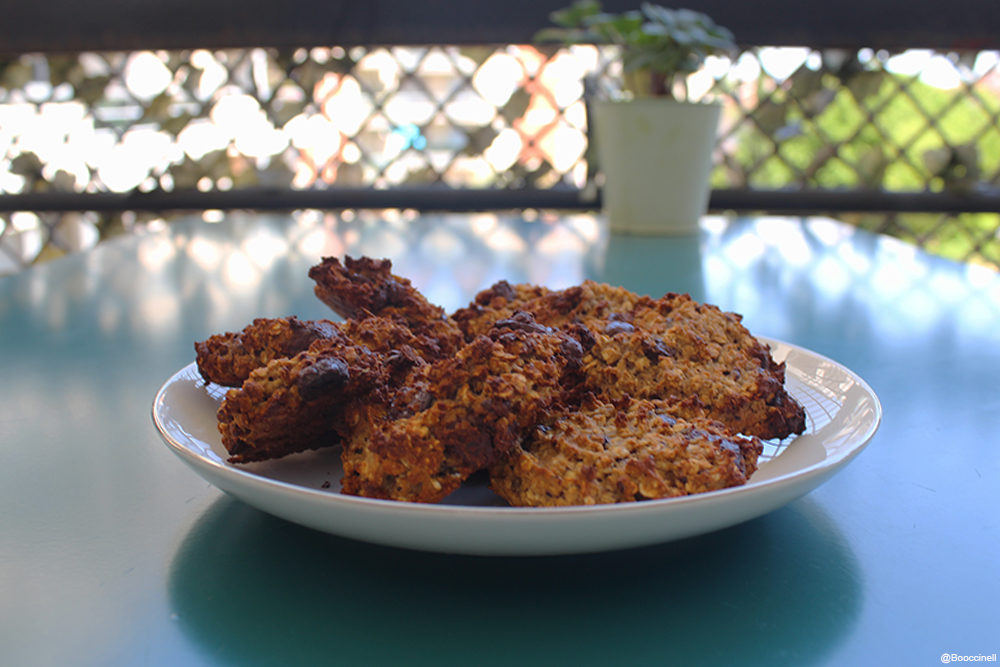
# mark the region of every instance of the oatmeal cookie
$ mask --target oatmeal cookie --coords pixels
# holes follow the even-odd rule
[[[480,291],[469,305],[452,313],[451,318],[461,330],[468,341],[479,335],[486,334],[496,321],[511,317],[517,311],[530,311],[529,304],[552,291],[542,286],[531,284],[512,284],[505,280],[501,280],[485,290]]]
[[[425,367],[407,381],[412,388],[401,401],[396,395],[386,406],[361,405],[349,418],[351,434],[344,443],[342,492],[376,498],[436,503],[455,490],[473,473],[490,466],[498,453],[514,448],[525,431],[529,429],[564,396],[567,386],[574,387],[583,352],[578,340],[567,334],[538,325],[529,315],[522,314],[496,323],[487,336],[479,336],[453,356]],[[405,413],[399,418],[385,418],[393,411]]]
[[[241,331],[214,335],[206,340],[194,343],[198,370],[206,381],[237,388],[247,379],[253,370],[266,364],[273,359],[291,357],[308,348],[313,341],[336,336],[336,324],[330,320],[303,321],[294,316],[285,318],[258,318]]]
[[[500,496],[514,506],[558,506],[615,503],[674,497],[743,485],[756,469],[763,444],[756,438],[732,435],[720,424],[707,420],[685,420],[673,416],[670,405],[660,401],[626,399],[615,403],[590,400],[579,409],[556,415],[537,426],[521,446],[505,453],[490,467],[490,486]]]
[[[501,281],[478,294],[470,305],[453,313],[452,318],[469,338],[484,332],[497,320],[505,318],[518,311],[530,312],[540,324],[552,327],[562,327],[571,324],[583,324],[588,326],[615,316],[629,313],[641,297],[621,287],[616,287],[587,280],[580,285],[560,290],[553,290],[530,284],[511,285],[505,281]]]
[[[316,341],[306,350],[290,358],[275,359],[252,372],[240,388],[228,390],[217,415],[222,442],[234,462],[245,462],[279,457],[294,452],[334,445],[346,434],[345,408],[355,401],[362,401],[371,392],[399,384],[411,368],[426,363],[412,344],[418,340],[406,327],[386,318],[367,318],[344,325],[338,336]]]
[[[787,392],[784,386],[784,364],[775,362],[768,347],[751,335],[743,326],[739,316],[693,300],[687,295],[669,294],[657,300],[640,300],[627,318],[607,320],[602,330],[597,331],[584,363],[586,387],[612,401],[627,397],[668,399],[680,406],[680,417],[708,417],[724,424],[734,433],[743,433],[768,439],[785,437],[802,432],[805,427],[805,411]]]
[[[769,349],[748,332],[738,315],[693,300],[689,295],[670,293],[656,299],[635,294],[623,288],[589,281],[563,290],[549,290],[531,285],[510,285],[502,281],[478,294],[470,306],[452,315],[468,337],[515,309],[530,312],[540,324],[555,327],[582,325],[592,330],[595,346],[589,346],[585,362],[587,388],[611,399],[627,397],[668,399],[686,407],[685,417],[701,416],[721,421],[734,431],[766,438],[782,438],[805,430],[805,411],[784,389],[784,365],[774,362]]]
[[[392,274],[392,262],[387,259],[376,260],[367,257],[357,258],[345,257],[343,264],[335,257],[327,257],[309,270],[309,277],[314,280],[316,296],[338,314],[348,319],[360,319],[370,315],[390,318],[404,324],[433,347],[423,351],[425,355],[439,358],[453,354],[464,341],[462,332],[440,307],[430,303],[407,279]]]

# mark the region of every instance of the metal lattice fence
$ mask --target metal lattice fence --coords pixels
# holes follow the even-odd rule
[[[613,50],[584,46],[563,49],[505,45],[476,47],[376,47],[115,52],[62,55],[28,54],[0,62],[0,193],[228,191],[261,186],[296,189],[438,185],[466,188],[591,188],[600,172],[587,145],[586,94],[616,85],[620,78]],[[714,188],[969,193],[1000,186],[1000,53],[854,50],[749,48],[731,58],[713,58],[686,82],[691,97],[720,99],[725,107],[713,175]],[[164,219],[154,211],[46,213],[23,211],[0,215],[0,274],[92,245],[109,236]],[[859,213],[839,216],[863,227],[895,235],[948,257],[1000,267],[1000,214]]]

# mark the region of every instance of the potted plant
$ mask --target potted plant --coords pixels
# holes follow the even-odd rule
[[[588,116],[591,136],[604,180],[602,192],[605,213],[613,230],[637,233],[694,233],[706,210],[710,192],[709,175],[721,107],[718,103],[693,102],[687,99],[686,77],[700,68],[708,56],[734,52],[733,34],[702,13],[644,3],[638,9],[616,14],[603,12],[599,0],[582,0],[550,15],[555,26],[537,32],[536,41],[556,41],[566,44],[614,45],[620,48],[623,71],[623,90],[608,99],[588,100]]]

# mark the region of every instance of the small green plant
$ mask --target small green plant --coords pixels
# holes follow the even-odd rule
[[[683,85],[684,78],[701,67],[708,56],[732,53],[735,49],[733,35],[729,30],[716,24],[705,14],[686,9],[670,9],[644,2],[639,9],[616,14],[603,12],[599,0],[579,0],[569,7],[554,12],[549,16],[556,26],[540,30],[535,37],[536,41],[568,44],[610,44],[621,48],[625,91],[633,97],[676,97],[676,90],[687,91]]]

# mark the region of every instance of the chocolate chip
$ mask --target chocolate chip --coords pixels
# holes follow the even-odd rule
[[[509,318],[497,321],[494,325],[495,328],[500,329],[518,330],[537,333],[549,333],[553,330],[538,323],[530,313],[522,311],[518,311]]]
[[[565,313],[569,313],[580,304],[585,297],[584,289],[578,285],[561,291],[554,294],[551,305],[556,312]]]
[[[420,412],[429,408],[434,402],[434,396],[428,391],[424,390],[420,390],[413,396],[412,401],[409,407],[416,412]]]
[[[676,425],[676,419],[669,415],[665,414],[657,413],[657,417],[671,427]]]
[[[627,322],[619,320],[612,320],[605,325],[604,333],[610,336],[613,336],[619,333],[625,333],[629,334],[635,331],[635,329],[633,325]]]
[[[308,348],[314,340],[333,338],[336,334],[336,330],[328,323],[308,321],[304,322],[292,317],[289,321],[291,333],[284,350],[287,356],[292,356]]]
[[[662,357],[672,357],[676,356],[676,351],[672,348],[666,345],[663,340],[657,337],[650,337],[642,339],[642,346],[644,355],[651,360],[655,361]]]
[[[576,323],[572,323],[564,328],[565,332],[576,339],[581,344],[583,351],[588,351],[596,344],[596,339],[593,332],[589,328],[582,324]]]
[[[386,362],[393,373],[404,373],[423,362],[418,353],[409,346],[402,346],[401,348],[390,351],[386,356]]]
[[[500,297],[510,301],[516,299],[516,292],[509,282],[505,280],[501,280],[490,289],[494,296]]]
[[[299,372],[296,384],[303,399],[308,401],[318,398],[324,394],[345,385],[350,378],[349,368],[343,360],[335,358],[323,358]]]
[[[576,361],[582,359],[584,352],[582,345],[574,338],[567,337],[561,341],[560,346],[562,353],[571,361]]]

